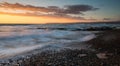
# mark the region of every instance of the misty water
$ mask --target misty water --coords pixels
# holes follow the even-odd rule
[[[92,27],[94,28],[99,27],[103,28],[104,27],[110,27],[114,28],[113,27],[117,29],[120,28],[120,25],[118,24],[107,24],[101,23],[103,24],[52,24],[36,25],[0,25],[0,58],[5,58],[11,56],[19,55],[19,54],[23,53],[37,49],[42,48],[46,48],[51,47],[52,49],[59,48],[78,48],[78,47],[75,46],[74,43],[78,43],[79,47],[79,49],[85,49],[89,47],[90,46],[88,46],[84,44],[81,43],[87,41],[88,41],[96,37],[97,36],[93,33],[100,32],[98,31],[80,31],[82,30],[76,31],[72,31],[79,28],[80,29],[87,29]],[[59,28],[62,28],[62,30],[57,29]],[[54,27],[54,31],[53,29]],[[66,29],[63,29],[64,28]]]

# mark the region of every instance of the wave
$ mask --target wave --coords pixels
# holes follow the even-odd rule
[[[70,24],[47,24],[43,25],[13,25],[15,26],[11,25],[7,26],[3,25],[0,26],[0,58],[1,58],[17,55],[22,53],[31,51],[39,48],[40,49],[46,48],[45,49],[52,47],[52,49],[59,48],[76,48],[74,47],[73,46],[74,43],[78,43],[79,47],[79,48],[83,48],[84,46],[85,45],[81,43],[84,42],[85,42],[90,40],[96,37],[95,33],[99,32],[101,30],[108,30],[119,29],[120,25],[116,24],[103,24],[105,25],[101,24]]]

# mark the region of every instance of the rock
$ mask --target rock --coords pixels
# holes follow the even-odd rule
[[[48,63],[48,65],[52,65],[52,63]]]
[[[13,66],[19,66],[19,64],[13,64]]]
[[[100,59],[107,59],[107,57],[105,53],[99,53],[95,55]]]
[[[84,57],[88,55],[86,54],[80,54],[78,56],[80,57]]]

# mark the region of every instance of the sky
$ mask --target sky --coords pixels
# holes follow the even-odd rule
[[[120,21],[120,0],[0,0],[0,24],[36,24],[53,23],[68,23],[85,22],[107,22],[116,21]]]

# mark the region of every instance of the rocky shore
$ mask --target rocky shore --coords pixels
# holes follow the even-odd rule
[[[98,51],[105,52],[113,52],[120,53],[120,30],[111,30],[109,31],[105,31],[98,33],[96,33],[97,37],[87,42],[88,44],[92,44],[92,47],[98,50]]]
[[[54,50],[50,50],[42,51],[42,52],[30,55],[27,55],[23,57],[16,59],[17,60],[12,59],[8,59],[8,61],[4,62],[0,62],[0,66],[120,66],[120,53],[119,55],[120,51],[120,30],[112,30],[108,31],[104,31],[100,33],[96,33],[97,37],[87,42],[84,42],[93,46],[91,48],[96,49],[94,50],[89,50],[81,49],[83,50],[75,49],[63,49],[59,51]]]
[[[97,66],[95,65],[100,66],[118,66],[120,65],[119,60],[120,62],[119,57],[120,59],[119,54],[117,57],[117,55],[106,58],[103,59],[98,57],[97,54],[99,52],[94,52],[87,50],[83,50],[73,49],[75,50],[69,49],[65,49],[67,50],[62,50],[59,52],[53,51],[49,51],[43,52],[30,56],[26,56],[26,58],[20,58],[15,61],[10,59],[9,58],[9,62],[5,63],[1,63],[0,66]]]

